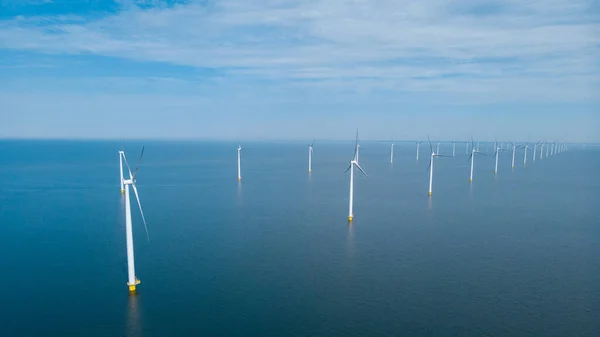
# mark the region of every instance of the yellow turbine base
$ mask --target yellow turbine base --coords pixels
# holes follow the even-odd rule
[[[124,194],[125,191],[123,190],[125,189],[121,189],[120,192],[122,194]]]
[[[351,222],[353,221],[353,216],[348,216],[348,221]]]
[[[140,284],[141,282],[137,277],[135,281],[133,284],[132,284],[128,282],[127,284],[129,288],[129,291],[132,293],[136,291],[136,286]]]
[[[311,173],[311,170],[309,168],[308,173]]]
[[[469,181],[471,184],[473,180],[471,179],[469,179]]]
[[[432,192],[428,192],[428,196],[431,196],[432,194]]]
[[[241,177],[238,177],[238,181],[241,181]]]
[[[498,172],[494,172],[494,175],[498,174],[496,173]]]

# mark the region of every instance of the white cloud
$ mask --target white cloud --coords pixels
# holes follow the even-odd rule
[[[592,91],[599,86],[600,63],[598,59],[600,40],[600,22],[594,14],[593,2],[582,0],[515,1],[437,0],[420,1],[364,0],[224,0],[207,5],[203,2],[145,9],[128,6],[120,13],[91,21],[68,17],[21,17],[0,23],[0,47],[57,54],[92,54],[199,67],[224,68],[230,74],[252,78],[280,80],[294,86],[316,86],[329,90],[369,91],[378,89],[440,93],[467,99],[488,96],[503,100],[598,100],[598,94]]]

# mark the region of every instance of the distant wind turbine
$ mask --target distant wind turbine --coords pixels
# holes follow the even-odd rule
[[[312,159],[313,147],[315,140],[313,140],[313,142],[309,145],[308,152],[308,173],[311,173],[312,171]]]
[[[420,146],[421,141],[417,141],[416,144],[416,159],[418,162],[419,158],[419,154]]]
[[[452,157],[455,157],[456,147],[456,141],[453,141],[453,148]]]
[[[515,166],[515,160],[516,144],[514,142],[510,142],[512,143],[512,162],[511,166],[514,170]]]
[[[358,163],[358,130],[357,128],[353,159],[349,162],[351,163],[345,172],[350,171],[350,181],[349,204],[349,209],[348,222],[352,222],[354,217],[353,208],[354,183],[354,167],[358,168],[365,176],[367,176],[363,169],[362,169]]]
[[[498,172],[499,153],[501,151],[505,151],[501,148],[502,147],[497,145],[497,142],[495,142],[495,154],[494,152],[495,158],[495,165],[494,174],[496,175]]]
[[[390,163],[393,163],[394,155],[394,142],[392,142],[390,149]]]
[[[477,154],[486,155],[476,150],[474,146],[472,146],[472,150],[471,154],[469,158],[471,164],[470,167],[470,176],[469,181],[471,184],[473,180],[474,162],[475,158],[475,154]]]
[[[239,142],[238,141],[237,156],[237,165],[238,177],[238,181],[241,181],[242,178],[241,173],[241,154],[242,148]]]
[[[430,159],[428,168],[429,172],[429,185],[428,196],[432,196],[433,173],[433,169],[434,159],[436,157],[449,157],[447,156],[441,155],[434,152],[429,136],[427,136],[430,149],[431,153],[430,155]]]
[[[527,141],[523,147],[524,147],[524,160],[523,165],[526,166],[527,164],[527,152],[529,145]]]

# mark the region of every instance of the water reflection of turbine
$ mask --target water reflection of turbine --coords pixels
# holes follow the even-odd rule
[[[237,197],[238,205],[241,205],[242,203],[242,185],[240,180],[237,185]]]
[[[353,223],[349,221],[348,225],[347,244],[347,250],[348,258],[353,258],[354,256],[354,242]]]
[[[136,294],[131,294],[128,299],[127,319],[125,335],[129,337],[140,336],[142,335],[140,320],[139,305],[139,296]]]

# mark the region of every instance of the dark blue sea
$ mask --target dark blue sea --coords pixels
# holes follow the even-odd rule
[[[422,143],[419,162],[415,160],[415,142],[395,143],[395,163],[389,164],[389,143],[362,142],[359,163],[369,176],[355,176],[355,218],[352,226],[347,222],[349,175],[344,172],[353,154],[353,142],[315,142],[312,175],[307,173],[307,144],[303,142],[243,142],[242,183],[237,183],[236,142],[125,141],[124,146],[129,162],[134,167],[143,144],[145,152],[136,181],[149,230],[148,242],[138,209],[132,204],[136,273],[141,281],[135,297],[128,294],[125,236],[124,199],[119,190],[119,151],[122,142],[0,140],[0,336],[465,336],[600,336],[600,148],[571,146],[570,151],[523,165],[523,150],[519,148],[515,170],[510,168],[510,152],[501,152],[499,175],[493,176],[493,153],[476,157],[474,181],[469,185],[469,166],[463,143],[457,146],[456,157],[435,159],[433,197],[428,198],[428,144]],[[451,144],[442,144],[441,153],[451,154]]]

